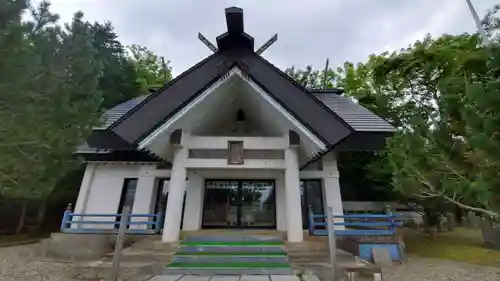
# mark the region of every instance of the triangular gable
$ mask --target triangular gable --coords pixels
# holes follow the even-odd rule
[[[253,52],[229,50],[228,51],[216,53],[201,64],[185,72],[164,88],[149,97],[133,110],[124,116],[109,128],[128,142],[137,144],[186,105],[214,83],[228,73],[235,65],[242,69],[253,81],[278,103],[285,108],[299,121],[325,143],[332,146],[350,134],[353,130],[345,122],[303,87],[291,80],[287,75]]]
[[[320,101],[306,89],[294,81],[287,75],[257,54],[253,51],[253,38],[243,31],[243,14],[241,9],[237,8],[226,9],[226,17],[229,31],[218,37],[218,51],[180,75],[163,88],[150,96],[108,128],[125,141],[135,145],[139,143],[170,118],[230,71],[236,65],[256,84],[285,109],[304,126],[330,148],[334,146],[353,132],[353,128]]]

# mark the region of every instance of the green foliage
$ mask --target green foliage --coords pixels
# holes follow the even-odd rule
[[[2,0],[0,6],[10,6],[10,18],[4,18],[0,32],[0,118],[0,154],[2,158],[0,165],[0,194],[12,197],[36,198],[45,196],[50,193],[58,177],[72,167],[68,161],[74,149],[90,131],[91,127],[99,121],[99,106],[102,99],[97,87],[101,69],[100,63],[95,60],[95,50],[88,32],[88,24],[82,20],[82,13],[75,14],[72,23],[63,28],[55,24],[58,17],[49,11],[49,4],[43,2],[35,9],[20,1],[12,1]],[[27,22],[19,21],[21,13],[29,7],[34,20]]]
[[[140,85],[142,93],[147,93],[151,90],[160,88],[172,79],[171,68],[169,65],[170,61],[165,62],[163,58],[155,54],[151,51],[144,47],[136,45],[133,45],[128,48],[129,53],[128,54],[129,61],[133,66],[136,72],[136,82]]]
[[[498,32],[500,25],[496,14],[500,9],[498,5],[485,17],[484,24],[493,41],[491,46],[482,46],[478,35],[444,35],[435,39],[428,36],[407,48],[390,54],[372,55],[365,64],[346,63],[333,74],[328,74],[332,79],[332,84],[345,89],[346,95],[383,117],[401,130],[388,142],[387,149],[371,159],[370,163],[363,161],[370,172],[373,184],[391,175],[394,189],[409,197],[434,206],[443,200],[463,208],[493,216],[500,216],[500,138],[500,86],[498,78],[500,71],[500,39]],[[320,73],[309,67],[304,71],[289,69],[287,73],[308,87],[320,86]]]
[[[119,41],[112,25],[85,21],[81,12],[76,13],[69,24],[59,25],[57,15],[50,13],[48,2],[43,2],[37,7],[32,7],[27,0],[0,0],[0,85],[0,156],[0,196],[45,199],[50,194],[60,197],[69,197],[73,192],[66,190],[82,175],[78,161],[72,161],[72,154],[90,133],[93,126],[98,125],[102,110],[111,107],[147,92],[146,85],[163,84],[166,78],[171,79],[170,68],[162,66],[162,61],[153,53],[145,48],[133,45],[131,56]],[[30,21],[21,21],[21,15],[27,11],[31,16]]]

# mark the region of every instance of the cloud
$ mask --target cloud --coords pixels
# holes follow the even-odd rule
[[[201,32],[214,43],[217,36],[226,30],[224,15],[224,8],[234,6],[243,7],[245,16],[245,30],[255,38],[256,48],[277,32],[279,40],[264,53],[264,57],[282,69],[293,65],[301,67],[309,64],[321,69],[327,57],[333,66],[348,61],[364,61],[370,54],[402,48],[421,38],[428,33],[432,34],[474,32],[475,27],[464,0],[426,0],[412,1],[390,0],[317,0],[313,1],[291,0],[254,1],[250,0],[175,1],[153,0],[144,1],[130,0],[52,0],[53,10],[61,15],[62,21],[69,21],[76,10],[82,10],[88,20],[111,21],[124,44],[141,44],[170,60],[175,76],[211,53],[197,38],[197,33]],[[484,15],[484,11],[495,4],[494,0],[474,0],[479,16]]]

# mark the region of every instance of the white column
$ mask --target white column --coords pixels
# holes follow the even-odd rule
[[[286,198],[285,189],[284,176],[285,175],[281,174],[276,178],[276,207],[277,215],[276,213],[277,226],[277,230],[282,231],[287,231]]]
[[[188,175],[186,202],[184,213],[183,230],[199,230],[201,225],[202,211],[204,191],[203,177],[202,177],[194,172],[190,172]]]
[[[153,208],[155,192],[155,181],[154,172],[155,166],[150,165],[141,167],[139,174],[137,186],[132,209],[132,214],[149,214],[154,212]],[[137,229],[146,229],[151,228],[151,226],[143,225],[131,225],[130,228]],[[132,221],[152,221],[152,218],[142,217],[140,218],[133,218]]]
[[[297,152],[295,148],[289,148],[285,150],[285,188],[286,202],[287,224],[287,238],[289,242],[303,242],[302,215],[300,185],[298,158]]]
[[[339,175],[336,158],[334,153],[330,153],[324,156],[323,161],[323,171],[327,172],[323,179],[324,195],[326,199],[325,213],[328,211],[328,207],[332,207],[333,211],[333,215],[343,216],[343,209],[341,193],[339,181]],[[335,222],[344,222],[344,219],[336,218],[338,219],[334,219]],[[345,226],[336,226],[336,229],[345,229]]]
[[[186,177],[187,173],[184,164],[186,157],[187,159],[188,152],[187,148],[178,148],[174,155],[172,171],[171,172],[171,178],[169,184],[169,193],[167,202],[165,219],[162,238],[162,242],[174,242],[179,240],[180,227],[183,209],[183,199],[186,186]]]

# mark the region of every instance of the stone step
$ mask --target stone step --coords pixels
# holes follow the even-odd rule
[[[140,251],[136,250],[132,251],[127,251],[123,250],[121,257],[121,261],[128,262],[160,262],[167,263],[171,261],[174,253],[165,252],[147,251]],[[101,260],[108,261],[113,261],[113,253],[108,253],[103,256]]]
[[[285,268],[281,269],[257,269],[235,268],[219,268],[215,269],[205,268],[190,268],[188,269],[184,268],[180,268],[170,267],[165,270],[164,274],[192,275],[202,275],[206,276],[219,275],[293,275],[294,273],[292,269]]]
[[[158,251],[175,252],[178,250],[179,246],[179,242],[170,243],[166,243],[158,240],[152,240],[146,239],[137,242],[133,244],[130,248],[132,249],[130,250],[147,251]]]
[[[186,236],[184,241],[189,242],[261,242],[283,242],[282,238],[280,237],[264,235],[243,235],[239,236],[233,235],[210,235],[206,236]]]
[[[201,263],[199,262],[208,263],[228,263],[238,262],[236,263],[246,262],[250,263],[254,262],[277,263],[285,263],[289,261],[287,256],[240,256],[242,255],[234,256],[227,256],[205,255],[201,256],[191,255],[175,255],[173,258],[173,262],[189,263],[192,262]]]
[[[77,274],[84,278],[92,280],[97,279],[109,279],[112,274],[113,266],[112,262],[106,261],[93,261],[91,262],[84,262],[75,264],[75,270]],[[165,263],[149,262],[124,262],[126,261],[120,263],[119,276],[124,277],[140,276],[161,274],[165,269]]]
[[[281,252],[285,253],[283,246],[196,246],[180,245],[179,252],[189,253],[202,252],[211,252],[215,253],[220,252],[231,253],[229,252],[238,253],[244,253],[267,252],[272,252],[276,253]]]

